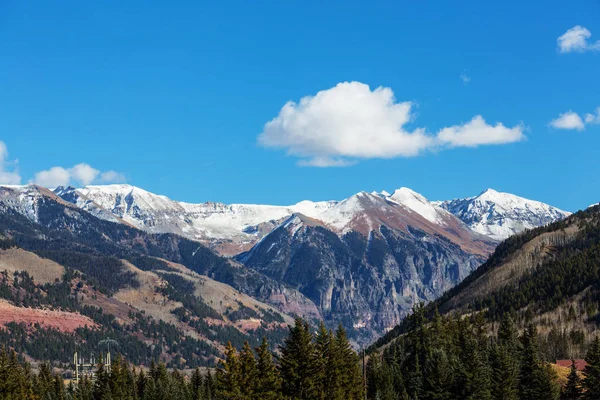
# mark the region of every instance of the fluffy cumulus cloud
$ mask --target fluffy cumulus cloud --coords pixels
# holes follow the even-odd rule
[[[41,186],[52,188],[59,186],[75,185],[82,186],[88,185],[94,183],[121,183],[125,182],[125,175],[112,170],[102,171],[96,169],[85,163],[81,163],[69,168],[65,168],[60,166],[56,166],[49,169],[37,172],[30,181]],[[21,177],[15,167],[17,161],[8,161],[8,150],[6,144],[0,140],[0,185],[17,185],[21,184]]]
[[[0,184],[11,185],[16,185],[20,184],[21,180],[19,173],[15,170],[10,170],[10,165],[15,163],[11,163],[8,159],[8,150],[6,144],[0,140]]]
[[[58,166],[36,173],[32,182],[42,186],[51,188],[70,185],[84,186],[94,183],[120,183],[126,181],[123,175],[114,171],[108,171],[102,172],[85,163],[81,163],[69,168],[65,168]]]
[[[569,111],[559,115],[559,117],[551,121],[550,124],[553,128],[567,130],[583,130],[585,126],[584,122],[580,116],[576,113],[572,111]]]
[[[567,31],[557,39],[558,46],[558,50],[562,53],[594,51],[600,51],[600,40],[594,42],[590,42],[591,32],[583,26],[577,25]]]
[[[509,128],[500,123],[493,125],[488,125],[485,121],[482,116],[478,115],[468,122],[464,124],[444,128],[438,133],[437,138],[440,143],[452,147],[476,147],[482,145],[502,144],[516,142],[520,141],[524,139],[523,128],[521,125]]]
[[[588,113],[582,118],[578,113],[571,111],[561,114],[555,119],[550,122],[550,126],[557,129],[570,130],[577,130],[581,131],[585,129],[586,125],[593,124],[600,124],[600,106],[592,113]]]
[[[595,112],[596,113],[590,113],[586,114],[585,118],[585,122],[588,124],[600,124],[600,107],[598,107]]]
[[[38,172],[35,175],[33,182],[41,186],[53,188],[59,186],[67,186],[71,180],[71,176],[70,171],[62,167],[52,167],[50,169]]]
[[[277,117],[266,123],[263,131],[258,138],[259,144],[266,147],[285,149],[291,155],[300,157],[299,165],[323,167],[351,165],[361,159],[405,157],[416,156],[427,150],[441,147],[474,146],[489,144],[497,144],[517,141],[523,138],[521,127],[507,128],[500,124],[493,126],[487,125],[479,115],[463,126],[456,126],[441,131],[439,136],[428,134],[424,128],[409,129],[406,125],[414,119],[412,102],[397,102],[391,88],[379,87],[373,90],[368,85],[358,82],[343,82],[334,87],[303,98],[297,103],[291,101],[285,104]]]

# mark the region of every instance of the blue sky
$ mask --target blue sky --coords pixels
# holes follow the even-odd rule
[[[600,2],[583,1],[537,3],[468,1],[458,5],[445,2],[322,2],[180,2],[171,6],[158,2],[0,2],[0,142],[0,178],[25,183],[45,178],[76,182],[124,181],[179,200],[288,204],[303,200],[341,199],[361,190],[389,190],[406,185],[433,200],[474,195],[488,187],[543,201],[573,211],[600,200],[600,117],[595,114],[600,102]],[[279,115],[286,102],[322,94],[290,107],[290,115]],[[570,35],[561,52],[557,39],[576,26]],[[440,129],[455,126],[448,139],[441,140]],[[476,115],[486,120],[482,127],[468,125]],[[337,164],[346,166],[315,167],[298,164]],[[556,127],[550,123],[571,110]],[[268,132],[264,124],[279,117]],[[268,140],[258,140],[263,131]]]

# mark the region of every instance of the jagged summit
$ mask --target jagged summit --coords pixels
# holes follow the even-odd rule
[[[550,223],[570,215],[570,213],[538,201],[531,200],[508,193],[500,192],[493,189],[486,189],[477,196],[434,203],[455,215],[468,225],[474,231],[496,240],[503,240],[512,235],[521,231]]]

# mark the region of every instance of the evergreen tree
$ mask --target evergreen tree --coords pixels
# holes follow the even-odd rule
[[[279,376],[279,373],[273,361],[272,355],[269,349],[268,341],[263,337],[262,343],[256,350],[258,358],[257,361],[257,368],[258,372],[257,377],[257,382],[255,395],[255,399],[273,400],[277,400],[281,399],[281,380]]]
[[[224,400],[236,400],[242,397],[241,386],[242,381],[241,379],[240,362],[236,351],[230,342],[228,342],[225,352],[225,360],[220,362],[220,367],[217,371],[216,390],[217,395]]]
[[[282,380],[282,393],[292,399],[311,400],[318,398],[318,388],[315,378],[318,371],[318,364],[315,355],[313,340],[310,330],[309,325],[299,318],[297,318],[293,327],[290,326],[289,335],[280,348],[281,354],[279,361],[279,367]]]
[[[204,380],[204,388],[203,392],[204,396],[204,400],[213,400],[215,397],[215,393],[216,389],[215,386],[215,381],[213,377],[213,375],[210,369],[209,369],[206,374]]]
[[[54,386],[52,373],[51,368],[49,363],[45,362],[40,365],[35,381],[34,393],[38,398],[43,399],[52,394],[53,386]]]
[[[561,395],[561,400],[577,400],[581,399],[582,395],[580,384],[580,379],[577,370],[576,365],[574,360],[572,360],[572,364],[568,378],[567,383],[564,388]]]
[[[496,343],[492,347],[490,353],[492,397],[496,400],[518,400],[519,393],[518,388],[519,364],[519,350],[518,335],[516,327],[510,315],[505,313],[499,325]]]
[[[359,369],[359,358],[349,342],[345,330],[341,324],[340,324],[336,332],[335,339],[335,351],[339,359],[339,370],[341,375],[340,384],[342,399],[347,400],[359,400],[364,398],[364,385],[361,373]]]
[[[192,400],[203,400],[204,396],[203,390],[204,380],[201,373],[198,367],[193,371],[190,381],[191,390],[192,394]]]
[[[315,340],[315,346],[316,368],[315,375],[317,383],[316,393],[317,399],[326,400],[332,396],[331,382],[339,380],[337,367],[332,369],[330,365],[332,340],[330,332],[327,330],[323,321],[321,321]]]
[[[596,337],[589,348],[585,358],[587,364],[583,372],[585,378],[582,382],[582,385],[585,390],[584,399],[600,399],[600,338]]]
[[[538,340],[536,328],[531,324],[529,324],[522,336],[522,343],[523,347],[521,361],[519,380],[519,391],[521,400],[533,400],[546,399],[550,400],[557,399],[560,393],[553,381],[552,371],[541,363],[538,357],[538,347],[537,340]]]
[[[248,342],[246,341],[240,355],[240,386],[242,395],[242,399],[253,399],[257,383],[257,367],[254,353]]]

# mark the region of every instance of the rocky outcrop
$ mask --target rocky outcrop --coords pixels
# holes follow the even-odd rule
[[[416,302],[433,300],[457,283],[484,261],[484,256],[467,252],[459,245],[440,235],[432,235],[411,226],[405,231],[387,228],[384,224],[367,235],[354,231],[339,235],[303,215],[294,215],[265,238],[249,252],[241,255],[238,259],[249,267],[296,289],[315,303],[320,313],[330,325],[344,324],[353,338],[359,343],[367,342],[378,335],[398,324]]]

